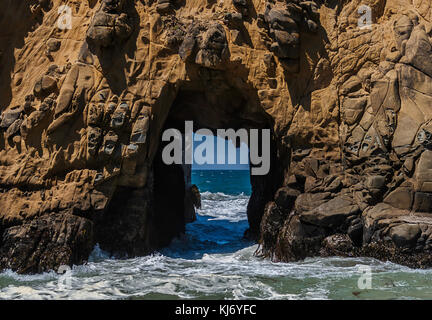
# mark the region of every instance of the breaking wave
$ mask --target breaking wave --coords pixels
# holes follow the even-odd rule
[[[432,270],[415,270],[388,262],[384,263],[370,258],[311,258],[295,263],[276,263],[253,256],[258,246],[243,239],[243,233],[248,227],[246,209],[249,197],[247,191],[227,193],[207,190],[202,193],[202,209],[198,210],[197,221],[187,225],[187,231],[184,236],[174,240],[168,248],[149,256],[123,260],[113,259],[96,245],[87,265],[74,266],[69,275],[58,275],[55,271],[37,275],[19,275],[9,270],[0,274],[0,299],[203,299],[430,299],[432,295]],[[359,266],[370,266],[372,273],[372,288],[364,290],[357,288],[360,275]],[[202,178],[206,181],[213,180],[204,174]]]

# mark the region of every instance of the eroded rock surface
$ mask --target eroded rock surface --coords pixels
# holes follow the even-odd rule
[[[83,264],[95,244],[119,257],[147,254],[167,244],[184,230],[184,222],[193,220],[192,208],[200,205],[198,191],[184,180],[185,168],[181,166],[166,166],[160,161],[162,129],[173,127],[181,129],[185,120],[194,120],[196,128],[271,128],[272,163],[269,175],[252,177],[252,195],[248,208],[249,230],[247,235],[260,241],[260,255],[281,261],[292,261],[315,255],[369,256],[417,267],[430,267],[432,262],[432,9],[427,1],[360,0],[342,1],[242,1],[152,1],[112,0],[71,2],[72,29],[58,27],[60,0],[42,1],[5,1],[0,2],[0,39],[8,45],[0,49],[0,225],[0,267],[25,272],[41,272],[67,264]],[[358,8],[366,3],[372,9],[373,25],[369,28],[358,28]]]

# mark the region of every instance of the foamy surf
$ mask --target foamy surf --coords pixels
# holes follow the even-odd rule
[[[226,220],[230,222],[236,222],[244,220],[247,220],[246,210],[249,199],[249,197],[243,193],[236,195],[228,195],[221,192],[214,193],[208,192],[203,192],[201,195],[201,209],[199,209],[197,213],[202,216],[212,217],[212,220]]]
[[[430,297],[432,283],[430,271],[420,270],[413,270],[393,264],[380,262],[372,259],[352,258],[315,258],[296,263],[275,263],[252,256],[257,246],[253,245],[231,253],[204,254],[200,259],[173,258],[159,253],[150,256],[124,260],[107,259],[99,262],[91,262],[84,266],[73,267],[72,274],[71,288],[66,290],[59,289],[58,282],[60,276],[53,273],[34,276],[21,276],[9,271],[0,275],[0,299],[144,299],[153,298],[210,299],[389,299],[426,298]],[[357,287],[359,275],[357,268],[360,265],[370,265],[373,271],[373,289],[360,291]]]
[[[246,208],[249,196],[241,192],[229,193],[204,191],[202,195],[202,209],[198,211],[197,221],[187,226],[187,234],[174,240],[168,248],[148,256],[122,260],[113,259],[97,245],[94,249],[87,264],[73,267],[68,282],[54,271],[38,275],[19,275],[9,270],[0,274],[0,299],[430,299],[432,295],[432,270],[415,270],[388,262],[382,262],[369,258],[310,258],[294,263],[276,263],[253,256],[258,246],[243,239],[243,234],[247,227]],[[360,290],[358,286],[359,266],[370,266],[372,273],[372,289]]]

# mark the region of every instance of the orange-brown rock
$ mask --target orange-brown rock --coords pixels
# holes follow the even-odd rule
[[[271,170],[267,176],[251,176],[252,194],[248,208],[249,236],[258,240],[261,246],[260,254],[277,260],[288,261],[321,254],[367,255],[420,267],[431,266],[432,234],[432,8],[427,0],[352,0],[348,1],[258,0],[209,1],[197,0],[89,0],[69,2],[71,28],[59,28],[59,9],[64,1],[2,0],[0,7],[0,112],[0,267],[25,272],[40,272],[66,264],[79,264],[86,260],[94,243],[117,256],[143,255],[166,245],[184,230],[185,221],[193,220],[189,210],[200,203],[185,178],[188,169],[179,165],[166,166],[161,160],[161,132],[168,127],[184,130],[184,120],[193,120],[196,128],[271,128]],[[372,15],[371,28],[358,28],[360,5],[369,5]]]

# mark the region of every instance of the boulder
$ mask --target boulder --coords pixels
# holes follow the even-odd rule
[[[1,116],[1,119],[0,128],[5,129],[9,128],[16,120],[18,120],[24,111],[22,107],[18,106],[8,110],[4,111]]]
[[[410,247],[414,246],[421,233],[421,230],[418,224],[401,224],[391,228],[390,235],[394,243],[399,247]]]
[[[53,213],[32,220],[21,225],[8,228],[4,231],[0,251],[0,268],[5,269],[7,268],[15,270],[19,273],[36,273],[47,272],[51,270],[56,270],[62,265],[70,266],[83,263],[88,257],[94,246],[93,240],[93,223],[88,219],[69,214]]]
[[[312,210],[300,213],[299,217],[301,221],[306,223],[311,224],[322,227],[326,227],[336,229],[342,225],[348,217],[354,215],[358,215],[360,211],[359,207],[350,199],[344,196],[340,196],[330,200],[320,205]]]
[[[345,234],[335,234],[325,238],[322,242],[322,247],[319,253],[323,256],[346,256],[346,255],[350,256],[354,255],[355,249],[353,243],[349,237]]]
[[[129,37],[134,29],[127,15],[122,10],[124,1],[120,0],[104,0],[100,8],[95,14],[87,31],[86,39],[89,44],[94,47],[104,48],[111,47],[118,40],[123,40]]]

